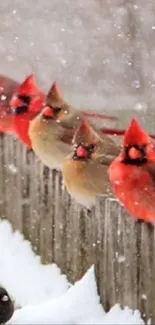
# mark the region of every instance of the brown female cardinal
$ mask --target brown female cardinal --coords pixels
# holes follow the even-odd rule
[[[103,140],[96,131],[89,125],[88,121],[83,120],[78,128],[75,132],[73,139],[73,149],[71,154],[65,159],[63,164],[62,173],[66,187],[68,191],[78,202],[84,206],[89,209],[95,204],[96,196],[99,195],[110,194],[110,186],[107,171],[107,169],[113,158],[115,158],[119,151],[117,147],[113,142],[109,142],[106,136]]]
[[[13,94],[18,86],[19,86],[19,83],[16,81],[8,77],[1,75],[0,76],[0,132],[3,133],[14,133],[14,128],[11,111],[9,104],[10,99]]]
[[[142,129],[136,118],[133,118],[130,124],[125,133],[123,143],[123,148],[119,155],[111,164],[108,171],[109,175],[110,182],[111,182],[113,191],[118,199],[120,200],[130,213],[134,217],[153,223],[155,222],[155,143],[153,139],[149,136],[147,132]]]
[[[10,101],[10,105],[13,117],[13,122],[16,133],[18,137],[24,144],[30,148],[31,148],[31,143],[30,139],[28,135],[29,124],[32,119],[40,112],[45,96],[38,86],[36,82],[36,80],[33,74],[30,75],[26,77],[26,78],[21,85],[17,88],[12,97]]]
[[[70,153],[71,149],[71,143],[75,130],[79,125],[83,118],[83,113],[69,105],[61,96],[56,83],[54,83],[51,88],[47,96],[45,101],[46,105],[41,112],[36,118],[31,121],[29,131],[29,136],[31,140],[32,147],[36,154],[42,161],[46,165],[51,168],[61,169],[63,162],[64,158]],[[110,138],[106,137],[110,143],[113,142]]]

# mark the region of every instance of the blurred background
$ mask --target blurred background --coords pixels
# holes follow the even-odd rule
[[[150,115],[154,112],[155,87],[155,2],[151,0],[73,0],[29,0],[25,1],[17,0],[8,0],[1,2],[0,39],[0,73],[10,76],[20,81],[24,79],[27,74],[34,72],[41,87],[45,90],[49,88],[53,80],[57,80],[65,97],[78,107],[109,110],[121,110],[121,115],[125,119],[132,110],[137,110],[141,115],[141,110]]]

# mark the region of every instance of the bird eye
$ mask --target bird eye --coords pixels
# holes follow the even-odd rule
[[[62,108],[60,107],[54,107],[53,109],[55,112],[55,114],[59,114],[57,113],[61,112]]]
[[[3,295],[1,298],[1,301],[6,302],[10,299],[9,298],[7,295]]]
[[[87,148],[88,151],[91,152],[94,150],[95,146],[92,144],[90,145],[88,145]]]
[[[22,106],[12,107],[11,106],[11,111],[13,115],[17,115],[25,113],[29,110],[28,109],[27,105],[20,105]]]
[[[18,94],[18,96],[17,96],[19,100],[20,100],[26,104],[29,105],[31,100],[31,97],[27,95]]]

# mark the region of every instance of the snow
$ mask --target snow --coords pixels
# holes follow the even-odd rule
[[[60,274],[60,270],[55,264],[49,265],[42,265],[39,257],[34,254],[28,241],[24,240],[22,235],[18,232],[13,233],[11,226],[8,221],[1,221],[0,224],[0,285],[4,286],[11,294],[14,298],[17,304],[24,306],[28,304],[37,303],[56,297],[64,293],[68,288],[68,282],[65,276]]]
[[[97,294],[97,290],[95,280],[94,271],[93,267],[88,271],[84,277],[73,286],[63,295],[49,302],[46,302],[39,305],[31,306],[26,306],[21,310],[17,310],[9,323],[12,324],[22,324],[23,320],[25,324],[90,324],[96,322],[98,325],[103,318],[105,313],[102,307],[99,302],[99,298]]]
[[[66,276],[62,275],[59,269],[55,264],[50,265],[42,265],[39,257],[35,255],[29,242],[25,240],[21,234],[17,231],[13,232],[12,228],[8,221],[0,221],[0,277],[1,281],[0,285],[4,286],[15,301],[21,308],[16,310],[7,324],[84,324],[145,324],[141,318],[139,311],[133,311],[127,307],[121,309],[119,305],[115,305],[110,311],[106,313],[100,303],[100,299],[98,295],[93,265],[81,279],[71,286],[67,281]]]
[[[108,313],[105,313],[99,301],[99,297],[97,293],[97,290],[94,272],[94,267],[91,267],[83,277],[80,281],[76,282],[66,293],[50,302],[48,302],[33,306],[27,306],[20,310],[17,310],[12,318],[8,323],[11,324],[145,324],[140,317],[140,313],[137,311],[134,312],[127,307],[123,311],[119,305],[115,305]]]
[[[6,169],[7,167],[9,171],[13,174],[17,174],[18,170],[16,166],[12,164],[8,164],[7,166],[6,164]]]
[[[140,314],[138,310],[133,311],[127,307],[123,308],[125,309],[123,311],[117,303],[114,307],[112,307],[110,311],[105,315],[103,324],[124,324],[144,324],[144,321],[140,318]]]

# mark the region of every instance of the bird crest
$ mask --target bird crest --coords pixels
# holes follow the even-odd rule
[[[139,146],[150,143],[152,140],[146,131],[144,130],[143,129],[136,118],[137,117],[133,117],[124,135],[124,140],[123,140],[125,148],[127,146],[135,145],[139,145]]]
[[[73,139],[73,144],[75,144],[77,145],[81,143],[86,146],[93,145],[94,145],[98,142],[100,138],[96,131],[91,127],[88,121],[84,119],[80,124],[80,125],[76,131],[75,132]]]
[[[33,95],[35,93],[36,95],[36,91],[40,92],[39,88],[36,82],[35,76],[32,74],[28,76],[27,76],[20,86],[17,89],[15,93],[18,94],[26,94]]]

